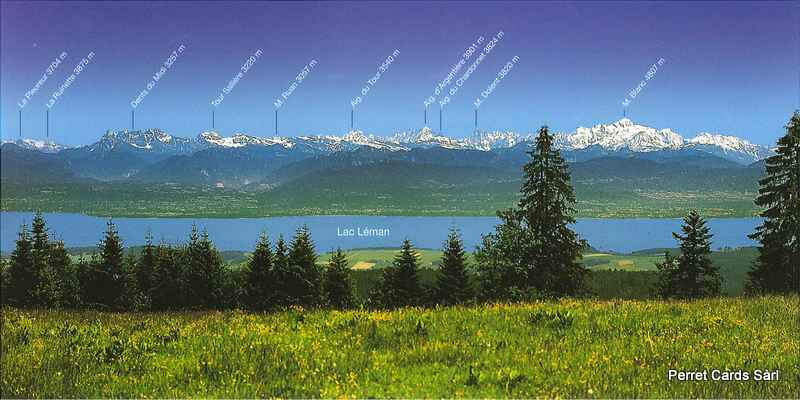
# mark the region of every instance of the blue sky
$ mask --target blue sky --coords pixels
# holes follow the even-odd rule
[[[626,94],[638,85],[651,65],[662,58],[666,61],[629,106],[628,114],[634,121],[656,127],[669,127],[688,137],[702,130],[733,134],[764,145],[775,141],[792,111],[798,107],[800,66],[798,22],[800,18],[799,2],[665,3],[604,2],[471,2],[237,2],[85,2],[2,2],[0,19],[0,130],[4,140],[18,136],[18,103],[60,53],[68,53],[63,63],[23,109],[24,137],[44,137],[46,102],[88,52],[96,56],[50,109],[50,134],[56,141],[72,145],[91,143],[106,130],[129,127],[131,104],[173,50],[182,44],[187,48],[136,109],[137,128],[158,127],[178,136],[194,136],[210,127],[211,103],[257,49],[264,53],[216,109],[216,129],[226,135],[238,130],[259,135],[273,135],[273,102],[312,58],[318,63],[280,110],[280,134],[340,134],[349,128],[350,103],[383,61],[397,48],[400,54],[363,99],[356,112],[356,128],[382,135],[422,126],[424,101],[469,45],[482,35],[487,41],[501,30],[505,35],[444,108],[444,133],[457,138],[472,133],[474,100],[490,84],[504,64],[516,56],[520,60],[480,107],[479,128],[530,132],[544,123],[559,131],[620,119]],[[429,126],[438,127],[438,108],[429,111]]]

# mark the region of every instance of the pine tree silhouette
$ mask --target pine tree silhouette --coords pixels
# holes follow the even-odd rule
[[[766,160],[766,176],[760,180],[759,195],[755,201],[756,205],[765,209],[761,214],[763,222],[750,237],[760,242],[758,258],[749,272],[746,290],[750,293],[800,293],[800,112],[796,111],[786,127],[786,134],[778,140],[777,153]]]
[[[665,261],[657,265],[659,270],[659,292],[663,297],[696,298],[708,296],[716,296],[720,294],[722,282],[718,267],[713,264],[710,258],[710,240],[712,236],[702,217],[696,211],[692,211],[684,219],[682,230],[683,234],[673,233],[674,238],[680,242],[680,254],[675,258],[666,253]]]
[[[353,293],[354,290],[347,258],[343,251],[339,247],[330,260],[329,265],[325,271],[324,282],[324,290],[328,306],[338,309],[345,309],[353,307],[355,304]]]
[[[573,215],[576,200],[571,184],[567,165],[553,144],[553,138],[544,125],[539,131],[534,148],[528,152],[530,159],[523,168],[524,179],[521,189],[521,196],[516,208],[497,212],[502,223],[496,227],[495,232],[485,236],[476,254],[483,290],[490,297],[512,297],[532,290],[547,295],[563,296],[583,293],[587,271],[578,262],[582,250],[586,245],[569,226],[575,222]]]
[[[274,257],[267,235],[262,233],[251,256],[246,273],[247,287],[247,301],[250,308],[256,310],[266,310],[272,308],[271,299],[273,295],[274,285],[273,269]]]
[[[462,303],[474,298],[475,294],[468,274],[467,267],[466,254],[463,248],[463,243],[457,230],[451,229],[445,242],[435,289],[435,299],[437,303],[448,305]]]

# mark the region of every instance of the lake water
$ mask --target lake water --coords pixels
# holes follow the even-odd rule
[[[404,238],[409,238],[417,248],[440,248],[451,226],[460,229],[466,246],[471,250],[480,242],[481,235],[492,231],[498,220],[493,217],[407,217],[385,216],[304,216],[300,217],[285,217],[225,219],[113,218],[125,245],[141,245],[148,230],[152,232],[155,241],[174,243],[185,241],[194,222],[200,230],[206,229],[219,250],[252,250],[261,231],[266,231],[273,239],[282,233],[288,240],[299,226],[306,224],[309,228],[318,251],[328,251],[340,246],[344,249],[375,247],[398,247]],[[681,219],[604,219],[589,218],[577,220],[575,230],[595,248],[607,251],[625,252],[660,247],[677,247],[671,232],[679,231]],[[45,219],[52,235],[63,240],[67,247],[94,246],[102,237],[108,219],[77,214],[47,213]],[[710,219],[708,224],[714,234],[712,248],[751,246],[755,243],[747,237],[761,221],[757,218]],[[19,226],[24,223],[29,225],[33,214],[25,212],[1,212],[0,217],[0,250],[7,252],[13,249]]]

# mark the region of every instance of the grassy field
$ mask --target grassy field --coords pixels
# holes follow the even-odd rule
[[[795,398],[800,388],[799,298],[785,297],[711,299],[689,302],[566,300],[557,302],[430,309],[405,309],[389,312],[290,311],[272,314],[221,312],[151,314],[3,310],[0,391],[3,398],[26,397],[211,397],[215,398],[292,397],[544,397]],[[708,371],[709,381],[679,382],[667,379],[668,369]],[[750,380],[741,382],[709,380],[712,369],[750,372]],[[779,381],[755,381],[753,372],[757,370],[780,370]]]
[[[359,190],[341,191],[305,189],[294,192],[270,191],[254,191],[171,185],[141,185],[116,183],[28,186],[3,182],[0,204],[0,211],[31,211],[79,213],[98,216],[130,217],[225,218],[241,218],[296,215],[383,215],[444,216],[494,216],[497,209],[504,209],[516,202],[520,182],[512,181],[460,186],[425,185],[401,190],[367,186]],[[742,189],[726,191],[698,191],[670,192],[654,188],[638,190],[575,183],[577,217],[624,218],[652,217],[663,218],[684,217],[691,209],[697,209],[706,217],[751,217],[758,211],[752,203],[756,193]]]

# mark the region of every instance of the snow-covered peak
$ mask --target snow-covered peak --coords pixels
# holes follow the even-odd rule
[[[464,141],[436,134],[429,127],[425,126],[418,131],[406,131],[395,134],[387,139],[390,142],[398,144],[407,144],[421,146],[438,146],[446,148],[460,149],[469,148],[471,147],[468,141]]]
[[[734,154],[739,155],[740,160],[746,162],[753,162],[770,156],[773,152],[768,147],[753,144],[746,140],[735,136],[716,134],[706,132],[702,132],[693,138],[687,140],[687,147],[708,151],[714,153],[720,152],[724,155]]]
[[[700,144],[713,145],[732,150],[742,150],[750,146],[755,146],[748,141],[737,137],[728,135],[714,134],[706,132],[702,132],[693,138],[687,140],[687,144]]]
[[[499,148],[505,148],[512,147],[522,141],[527,140],[515,132],[511,131],[501,131],[485,132],[481,131],[475,133],[472,138],[467,139],[468,143],[477,149],[487,151]]]
[[[635,125],[632,120],[631,120],[627,118],[623,118],[611,124],[612,125],[619,127],[627,127]]]
[[[404,147],[400,146],[396,143],[379,138],[378,138],[371,134],[368,136],[359,130],[353,130],[338,139],[344,142],[360,146],[365,146],[377,149],[395,151],[402,150],[406,150]]]
[[[295,145],[290,139],[280,137],[266,138],[236,132],[232,136],[224,137],[214,131],[206,131],[198,135],[198,140],[214,146],[230,148],[237,148],[252,145],[268,146],[277,145],[281,145],[287,149]]]
[[[171,135],[159,129],[154,129],[136,130],[130,131],[126,129],[121,131],[107,130],[98,144],[103,147],[111,150],[121,144],[126,144],[132,147],[145,150],[155,149],[153,148],[165,149],[173,147],[184,147],[190,145],[191,140],[183,138],[175,138]]]
[[[629,119],[624,118],[611,124],[599,124],[590,128],[582,127],[577,128],[575,132],[569,133],[560,133],[555,135],[556,144],[564,149],[573,150],[579,150],[594,146],[599,146],[606,150],[617,151],[625,149],[636,152],[646,152],[662,150],[678,150],[684,145],[683,137],[669,129],[658,129],[636,124]]]
[[[419,132],[416,139],[419,142],[425,142],[435,140],[437,137],[429,127],[425,126]]]
[[[207,131],[203,132],[198,135],[198,139],[205,141],[211,142],[221,140],[222,136],[218,133],[215,131]]]
[[[368,141],[367,137],[362,131],[358,130],[353,130],[344,135],[341,139],[345,141],[356,143],[363,143]]]
[[[23,139],[11,140],[6,140],[2,143],[12,143],[25,149],[37,151],[44,153],[49,153],[54,154],[70,147],[62,145],[50,140],[43,139],[21,138]]]

